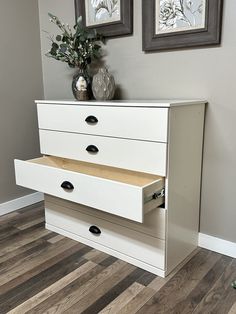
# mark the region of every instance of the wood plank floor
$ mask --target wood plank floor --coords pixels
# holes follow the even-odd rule
[[[185,314],[189,313],[236,314],[236,290],[231,287],[231,283],[236,279],[236,260],[226,256],[203,249],[199,249],[189,262],[164,279],[103,253],[82,244],[46,230],[44,226],[44,219],[43,202],[32,206],[0,217],[0,313],[38,313],[77,313],[112,313],[126,314],[139,313],[168,313]]]

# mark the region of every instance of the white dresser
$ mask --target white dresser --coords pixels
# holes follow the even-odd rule
[[[45,193],[46,228],[84,243],[161,276],[165,276],[187,257],[197,247],[198,235],[202,149],[203,136],[205,101],[168,101],[98,102],[54,101],[37,101],[37,106],[41,152],[44,156],[33,160],[25,161],[15,160],[16,182],[20,185]]]

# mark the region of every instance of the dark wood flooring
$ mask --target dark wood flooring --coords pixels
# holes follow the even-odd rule
[[[226,256],[200,248],[187,264],[164,279],[103,253],[82,244],[46,230],[44,226],[44,220],[43,203],[0,217],[0,313],[38,313],[66,313],[71,314],[76,313],[117,313],[121,314],[143,313],[147,314],[152,313],[206,314],[211,313],[217,314],[236,313],[236,290],[231,287],[231,283],[236,279],[236,260]]]

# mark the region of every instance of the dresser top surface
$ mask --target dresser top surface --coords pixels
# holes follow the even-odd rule
[[[65,100],[36,100],[35,103],[40,104],[44,104],[65,105],[71,105],[92,106],[110,106],[115,107],[113,106],[120,107],[158,107],[169,108],[173,107],[186,105],[201,104],[206,104],[207,102],[208,101],[199,99],[193,100],[174,100],[164,99],[162,100],[134,100],[100,101],[87,101]]]

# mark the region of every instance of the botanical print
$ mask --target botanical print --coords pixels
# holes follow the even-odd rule
[[[100,24],[108,23],[121,20],[120,19],[120,0],[85,0],[86,20],[86,25],[89,26]]]
[[[204,28],[205,24],[205,12],[206,0],[156,0],[156,34],[164,33],[175,32],[194,29]]]

